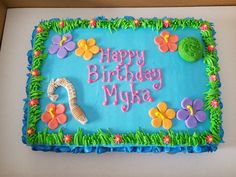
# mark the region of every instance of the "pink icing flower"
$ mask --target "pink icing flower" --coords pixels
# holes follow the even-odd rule
[[[37,50],[35,51],[34,52],[34,57],[38,57],[41,53],[41,51]]]
[[[210,75],[209,80],[212,81],[217,81],[217,76],[213,74],[214,75]]]
[[[59,23],[59,25],[62,29],[65,25],[63,20],[62,19]]]
[[[33,107],[34,106],[39,104],[39,101],[36,99],[31,99],[29,102],[29,106]]]
[[[155,37],[154,39],[154,43],[158,45],[161,52],[167,52],[169,50],[171,52],[173,52],[177,50],[177,44],[176,44],[178,40],[178,36],[176,35],[172,35],[167,31],[162,31],[160,35],[160,36]]]
[[[208,25],[206,24],[204,24],[200,26],[200,30],[205,31],[203,30],[208,30]]]
[[[36,29],[37,34],[38,33],[40,33],[44,32],[44,28],[40,26],[39,25]]]
[[[72,136],[69,134],[68,134],[64,136],[64,142],[66,143],[70,143],[72,139]]]
[[[163,26],[166,28],[170,26],[170,20],[169,19],[165,19],[163,22]]]
[[[89,25],[93,27],[97,26],[96,25],[96,21],[97,20],[93,19],[89,21]]]
[[[211,106],[215,108],[219,106],[219,104],[217,100],[215,99],[214,98],[211,102]]]
[[[208,49],[209,52],[211,52],[215,50],[215,46],[213,45],[208,45],[207,49]]]
[[[122,138],[121,135],[117,134],[116,136],[115,134],[114,140],[115,144],[120,144],[122,142]]]
[[[31,73],[32,76],[38,76],[40,74],[39,70],[35,69],[36,70],[32,70]]]
[[[169,144],[170,140],[170,138],[167,134],[163,139],[163,141],[165,144]]]
[[[67,116],[64,114],[66,109],[64,105],[62,104],[60,104],[56,105],[51,103],[49,104],[48,104],[46,108],[46,112],[42,114],[41,119],[43,122],[47,123],[49,128],[54,130],[55,129],[60,125],[58,124],[64,124],[67,120]]]
[[[213,136],[211,135],[207,135],[206,140],[207,143],[209,144],[213,142]]]

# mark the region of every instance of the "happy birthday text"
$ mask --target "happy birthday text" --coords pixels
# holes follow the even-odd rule
[[[162,72],[160,68],[145,68],[145,50],[112,50],[109,48],[103,49],[102,47],[100,50],[101,57],[100,60],[101,65],[91,64],[87,66],[88,72],[88,83],[92,84],[99,81],[102,81],[104,85],[102,87],[104,94],[104,98],[103,105],[106,106],[111,103],[108,101],[113,99],[113,105],[118,105],[120,100],[122,102],[121,109],[123,112],[127,112],[130,108],[132,104],[140,104],[143,102],[152,102],[153,98],[151,95],[151,88],[147,88],[140,90],[135,89],[135,84],[144,84],[145,86],[145,81],[153,82],[152,86],[152,90],[157,91],[162,88]],[[129,91],[120,91],[118,83],[121,82],[129,82]],[[109,64],[109,69],[106,68]],[[137,69],[134,72],[133,68]]]

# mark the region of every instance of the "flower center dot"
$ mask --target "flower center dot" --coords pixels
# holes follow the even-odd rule
[[[62,40],[60,42],[60,46],[62,46],[64,42],[68,39],[66,36],[63,36]]]
[[[168,42],[169,36],[169,34],[165,34],[167,35],[164,35],[164,38],[165,42]]]
[[[193,107],[191,105],[187,105],[187,109],[189,110],[191,117],[193,114]]]
[[[163,114],[159,112],[156,112],[155,114],[158,118],[158,116],[162,119],[164,119],[165,118]]]
[[[88,45],[86,43],[84,46],[85,51],[86,50],[88,50]]]
[[[51,108],[49,109],[49,113],[53,119],[55,117],[54,110],[55,109]]]

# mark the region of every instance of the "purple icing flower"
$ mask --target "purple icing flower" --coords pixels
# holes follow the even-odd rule
[[[177,118],[180,120],[185,120],[185,123],[188,128],[196,128],[197,124],[197,122],[204,122],[206,119],[206,113],[202,110],[203,106],[203,101],[199,99],[195,99],[193,102],[192,100],[188,98],[184,98],[181,103],[181,105],[183,109],[178,110],[177,114]]]
[[[66,34],[62,36],[58,35],[53,36],[52,40],[52,44],[49,48],[48,50],[50,54],[54,54],[57,53],[57,55],[59,58],[63,58],[67,56],[68,52],[68,51],[72,51],[74,50],[76,46],[75,42],[72,41],[72,35],[70,34]]]

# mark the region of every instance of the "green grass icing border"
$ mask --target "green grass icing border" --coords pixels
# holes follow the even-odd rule
[[[138,130],[135,132],[121,134],[122,140],[121,145],[149,145],[164,146],[163,138],[167,135],[170,137],[170,142],[167,146],[188,146],[207,145],[206,137],[211,134],[213,138],[212,144],[218,145],[222,140],[221,123],[222,125],[221,116],[221,105],[215,108],[211,106],[211,101],[214,99],[221,103],[220,98],[220,90],[219,92],[220,83],[219,79],[214,82],[209,81],[209,89],[205,94],[205,109],[210,112],[210,120],[211,126],[209,131],[197,132],[191,134],[187,131],[183,132],[163,131],[156,133],[148,133],[142,130]],[[60,34],[66,33],[76,28],[107,28],[112,32],[122,29],[150,28],[155,31],[159,31],[166,28],[163,27],[163,19],[148,19],[140,18],[140,25],[135,25],[134,20],[125,18],[119,18],[110,20],[104,19],[96,19],[96,27],[90,27],[89,20],[77,19],[69,19],[63,20],[65,25],[63,28],[59,26],[60,19],[54,19],[46,21],[42,21],[38,26],[43,28],[43,32],[38,33],[34,32],[33,37],[33,47],[32,51],[41,51],[40,55],[36,57],[32,55],[31,71],[35,69],[40,70],[42,67],[48,55],[44,44],[49,35],[49,31],[52,30]],[[203,40],[205,44],[205,48],[203,62],[207,65],[206,72],[207,76],[213,75],[218,75],[219,69],[218,63],[217,51],[210,52],[206,49],[208,45],[212,45],[216,46],[214,36],[214,30],[211,23],[203,20],[198,20],[191,18],[185,19],[170,19],[171,22],[169,28],[176,30],[178,27],[183,29],[187,27],[199,29]],[[57,133],[48,133],[47,129],[42,132],[36,132],[36,125],[40,118],[41,113],[40,104],[32,107],[28,106],[26,113],[27,114],[25,131],[23,133],[27,144],[32,145],[66,145],[64,141],[64,135],[61,128]],[[109,130],[104,131],[100,130],[93,134],[84,134],[82,129],[78,129],[76,133],[72,137],[70,145],[86,146],[93,145],[114,145],[114,139],[115,135]],[[35,76],[33,77],[29,76],[27,88],[27,93],[28,101],[31,99],[41,99],[43,92],[40,88],[41,81],[45,78],[42,76]],[[208,30],[200,30],[200,26],[207,23],[208,27]],[[31,128],[35,132],[31,135],[27,135],[27,129]]]

